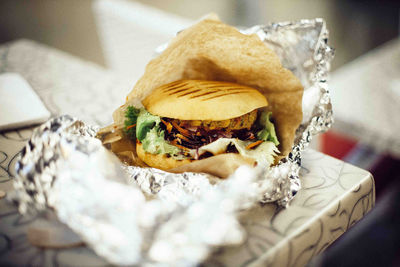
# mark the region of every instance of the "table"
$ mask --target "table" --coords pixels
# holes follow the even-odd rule
[[[312,150],[303,153],[303,165],[301,171],[302,187],[288,209],[279,209],[274,205],[258,206],[244,213],[241,218],[242,223],[248,234],[246,241],[242,246],[221,248],[211,255],[206,263],[221,266],[303,266],[314,256],[320,253],[358,221],[374,206],[375,200],[374,180],[369,172]],[[48,47],[26,40],[20,40],[15,42],[0,46],[0,72],[18,72],[28,81],[54,115],[66,113],[76,116],[89,123],[104,125],[111,120],[111,111],[122,102],[130,87],[129,80],[115,73]],[[27,239],[26,232],[31,226],[45,223],[45,218],[38,216],[24,217],[19,214],[16,209],[3,198],[0,202],[0,265],[5,264],[48,266],[56,265],[63,266],[101,266],[108,265],[106,261],[97,256],[91,249],[83,246],[59,249],[43,249],[32,246]],[[32,134],[32,127],[15,131],[0,132],[0,189],[7,192],[12,190],[12,180],[15,173],[13,169],[19,151]]]

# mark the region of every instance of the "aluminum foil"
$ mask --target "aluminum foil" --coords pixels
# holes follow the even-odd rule
[[[184,266],[196,265],[207,257],[211,250],[223,245],[240,244],[246,238],[237,218],[239,212],[261,202],[274,202],[285,207],[300,188],[299,172],[301,161],[301,151],[305,149],[311,140],[312,136],[329,128],[332,122],[332,112],[326,80],[333,51],[327,44],[327,30],[322,19],[295,22],[275,23],[264,26],[257,26],[241,31],[247,34],[255,33],[278,54],[284,66],[295,73],[305,87],[303,102],[304,119],[296,134],[295,144],[291,153],[276,166],[268,169],[241,167],[227,180],[220,180],[205,174],[193,173],[173,174],[150,168],[124,166],[94,137],[97,129],[69,116],[63,116],[53,119],[36,129],[22,152],[21,158],[16,166],[15,192],[14,199],[18,204],[21,213],[51,209],[55,211],[59,219],[82,237],[87,244],[113,264],[169,265]]]

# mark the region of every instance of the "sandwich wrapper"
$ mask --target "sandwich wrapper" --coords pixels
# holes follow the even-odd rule
[[[279,56],[284,67],[292,71],[301,81],[304,87],[303,104],[303,121],[296,132],[293,150],[277,165],[267,169],[261,167],[251,168],[244,166],[238,168],[228,179],[220,180],[203,173],[187,173],[174,174],[155,169],[124,165],[95,138],[98,127],[90,126],[77,119],[66,115],[54,118],[37,128],[21,153],[21,158],[16,166],[15,192],[11,197],[18,205],[21,213],[53,210],[61,221],[78,234],[87,245],[111,263],[123,265],[133,264],[186,266],[195,265],[204,260],[216,247],[243,243],[247,235],[240,226],[238,218],[240,212],[262,202],[286,206],[300,188],[299,172],[301,161],[301,151],[307,147],[313,135],[326,131],[332,125],[332,112],[327,83],[327,75],[334,52],[327,44],[328,33],[322,18],[295,22],[274,23],[263,26],[257,26],[241,31],[247,34],[255,33]]]

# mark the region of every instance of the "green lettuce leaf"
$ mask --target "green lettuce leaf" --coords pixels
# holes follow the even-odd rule
[[[134,140],[138,139],[142,143],[143,149],[147,152],[154,154],[168,154],[176,158],[180,159],[185,157],[179,148],[175,146],[168,143],[165,139],[165,135],[164,130],[161,129],[159,125],[162,119],[159,116],[153,115],[143,108],[138,109],[132,106],[129,106],[126,111],[125,115],[126,119],[125,122],[125,130],[129,137]],[[130,126],[136,124],[137,125],[128,129],[126,128]]]
[[[272,112],[263,111],[259,119],[259,123],[262,128],[261,130],[257,132],[257,138],[260,140],[269,141],[273,142],[276,146],[280,144],[277,138],[274,125],[270,120],[270,119]]]
[[[137,119],[139,115],[140,111],[140,109],[138,109],[132,106],[128,106],[126,110],[125,115],[126,120],[124,122],[125,128],[125,132],[131,139],[136,140],[136,126],[134,127],[130,127],[131,126],[137,124]],[[127,129],[129,127],[131,128]]]
[[[155,115],[150,114],[150,113],[143,108],[142,108],[137,119],[136,134],[137,139],[142,142],[145,139],[148,132],[155,127],[159,128],[158,127],[158,126],[161,121],[160,117]]]
[[[176,156],[179,154],[180,150],[179,148],[168,143],[164,138],[164,131],[157,126],[148,131],[145,138],[142,141],[142,145],[144,150],[147,152],[154,154],[168,154],[172,156]]]

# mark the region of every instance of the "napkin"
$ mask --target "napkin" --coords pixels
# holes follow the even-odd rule
[[[14,129],[44,122],[44,121],[48,120],[51,114],[46,108],[38,96],[24,78],[20,75],[16,73],[5,73],[0,75],[0,131],[5,130]]]

